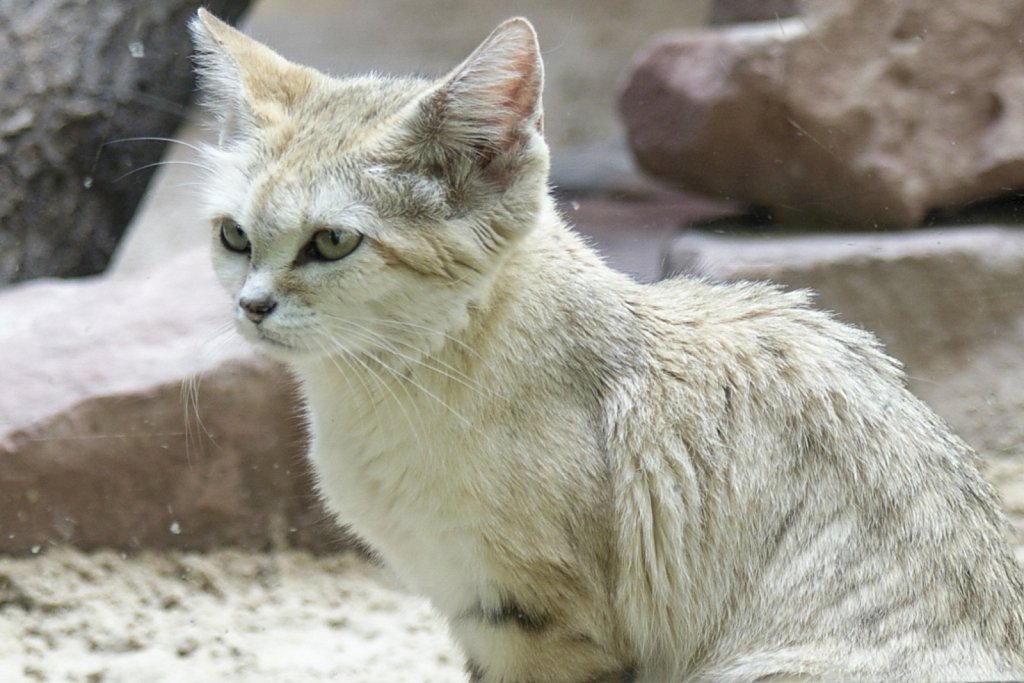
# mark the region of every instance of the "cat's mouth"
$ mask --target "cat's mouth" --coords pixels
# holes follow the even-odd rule
[[[250,325],[242,325],[242,333],[251,343],[274,351],[296,353],[303,350],[281,339],[260,326]]]
[[[266,344],[274,348],[293,351],[298,349],[294,347],[278,340],[265,334],[260,334],[258,335],[260,343]]]

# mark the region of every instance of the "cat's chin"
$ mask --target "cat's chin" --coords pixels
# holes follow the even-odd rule
[[[260,329],[240,325],[240,331],[242,335],[248,342],[261,351],[281,360],[287,360],[315,355],[315,353],[307,349],[295,346],[266,333]]]

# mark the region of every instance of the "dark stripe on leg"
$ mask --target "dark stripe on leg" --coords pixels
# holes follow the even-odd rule
[[[477,663],[472,660],[469,660],[466,665],[466,671],[469,676],[469,683],[483,683],[484,679],[484,669]]]
[[[637,671],[636,667],[630,666],[624,670],[606,673],[594,678],[587,679],[586,683],[634,683],[637,679]]]

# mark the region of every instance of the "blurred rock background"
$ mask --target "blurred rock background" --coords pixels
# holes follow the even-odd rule
[[[116,0],[88,3],[71,0],[6,0],[0,4],[0,86],[4,91],[0,103],[0,284],[47,276],[82,276],[102,272],[131,219],[161,157],[163,143],[152,138],[172,135],[184,116],[191,86],[188,54],[180,48],[187,39],[186,22],[200,4],[198,0],[167,0],[160,2]],[[232,21],[249,5],[249,0],[207,0],[206,7]]]
[[[1023,33],[1012,3],[950,2],[934,13],[923,0],[886,2],[880,33],[863,0],[750,2],[647,0],[460,2],[265,0],[254,3],[242,26],[287,57],[338,75],[372,70],[440,74],[458,62],[501,20],[512,14],[528,15],[538,28],[547,69],[545,101],[556,188],[566,216],[604,252],[612,265],[647,280],[686,271],[718,278],[765,278],[818,291],[820,304],[875,332],[906,362],[911,385],[977,448],[1016,521],[1024,520],[1024,243],[1015,214],[1024,116],[1016,115],[1024,71],[1009,51]],[[191,145],[205,137],[201,114],[190,109],[172,145],[106,275],[82,280],[38,280],[0,290],[0,385],[0,552],[27,553],[60,543],[83,547],[211,549],[217,547],[338,549],[347,543],[315,503],[302,459],[303,435],[293,388],[286,373],[248,348],[227,326],[227,301],[214,283],[207,260],[208,229],[196,207]],[[971,211],[964,209],[991,197],[1002,202]]]

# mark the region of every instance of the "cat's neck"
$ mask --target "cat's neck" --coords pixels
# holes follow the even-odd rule
[[[570,340],[585,344],[593,337],[604,335],[622,310],[621,301],[637,289],[637,285],[626,276],[610,269],[584,239],[569,227],[558,212],[553,202],[548,201],[534,229],[512,248],[479,297],[470,303],[467,324],[459,333],[459,341],[482,353],[489,348],[499,349],[510,340],[529,346],[573,346]]]

